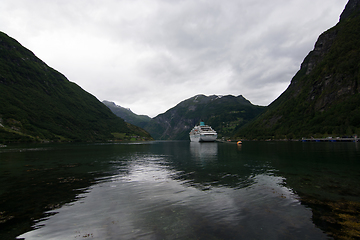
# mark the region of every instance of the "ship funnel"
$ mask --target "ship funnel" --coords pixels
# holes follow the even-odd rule
[[[200,122],[200,126],[205,126],[205,123],[204,122]]]

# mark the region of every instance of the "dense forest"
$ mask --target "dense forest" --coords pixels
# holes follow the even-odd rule
[[[48,66],[27,49],[22,46],[15,40],[0,32],[0,111],[0,143],[32,141],[96,141],[130,139],[135,136],[142,138],[151,138],[149,134],[140,128],[125,122],[120,118],[116,116],[94,96],[88,93],[74,83],[69,81],[65,76]]]

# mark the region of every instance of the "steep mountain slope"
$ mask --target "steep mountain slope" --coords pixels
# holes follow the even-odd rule
[[[219,137],[231,136],[234,130],[248,122],[262,112],[266,107],[257,106],[253,105],[241,95],[236,97],[231,95],[223,96],[218,96],[214,95],[210,96],[201,95],[197,95],[178,104],[164,113],[157,116],[153,119],[150,122],[145,128],[155,139],[184,139],[182,140],[189,139],[189,132],[194,126],[199,124],[200,120],[205,121],[205,123],[211,125],[218,133]]]
[[[123,119],[127,122],[139,127],[143,128],[149,123],[151,119],[149,116],[143,115],[138,115],[134,113],[129,109],[127,109],[117,105],[113,102],[107,101],[106,100],[102,102],[104,104],[117,116]]]
[[[325,32],[318,39],[313,50],[308,54],[301,65],[300,69],[293,78],[288,88],[274,102],[270,104],[268,110],[254,121],[241,129],[236,135],[237,137],[254,138],[297,138],[313,136],[338,136],[360,134],[360,9],[360,0],[350,0],[341,16],[338,24]]]
[[[67,80],[65,76],[48,66],[27,49],[22,46],[15,40],[11,38],[0,31],[0,142],[36,141],[89,141],[114,139],[134,135],[140,135],[146,137],[150,137],[148,133],[139,128],[126,123],[115,115],[93,96],[82,89],[77,85]]]

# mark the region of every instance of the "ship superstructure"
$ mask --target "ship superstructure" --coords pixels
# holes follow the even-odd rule
[[[190,140],[194,142],[213,142],[216,140],[217,136],[217,132],[203,122],[200,122],[200,125],[196,126],[191,130],[189,134],[190,136]]]

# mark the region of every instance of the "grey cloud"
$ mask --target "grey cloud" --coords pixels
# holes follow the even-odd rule
[[[121,1],[111,0],[102,1],[88,0],[40,0],[35,2],[28,0],[4,0],[0,15],[3,31],[18,40],[46,62],[101,100],[111,100],[124,107],[129,107],[136,113],[154,116],[168,109],[177,103],[196,94],[226,94],[243,95],[255,104],[266,105],[273,101],[286,87],[298,69],[303,59],[312,48],[319,34],[335,24],[347,0],[296,0],[290,1],[276,0],[272,1],[258,0],[230,0],[226,1],[210,0],[205,1],[195,0],[125,0]]]

